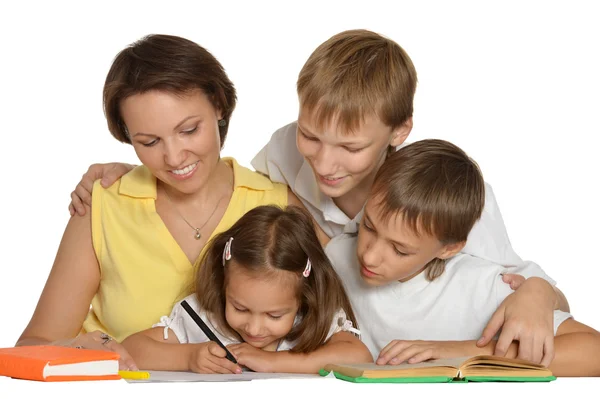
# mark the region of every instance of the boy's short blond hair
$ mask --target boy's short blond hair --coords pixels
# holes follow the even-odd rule
[[[300,72],[297,84],[297,90],[301,108],[310,113],[314,112],[316,127],[321,128],[333,120],[347,133],[356,130],[368,115],[375,115],[385,124],[394,129],[405,123],[413,115],[413,102],[417,81],[417,76],[415,68],[407,53],[395,42],[376,33],[365,30],[348,30],[335,35],[319,46],[311,55]]]
[[[467,240],[468,235],[476,222],[481,216],[485,203],[485,183],[477,163],[473,160],[460,148],[444,140],[429,139],[416,142],[400,149],[389,156],[378,171],[370,194],[376,205],[381,220],[386,220],[400,214],[406,226],[418,235],[425,234],[435,237],[443,244],[459,243]],[[427,277],[431,281],[443,273],[445,261],[435,258],[427,267]]]

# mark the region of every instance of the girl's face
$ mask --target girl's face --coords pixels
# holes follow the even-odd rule
[[[243,340],[254,347],[269,350],[276,350],[279,341],[287,335],[291,330],[300,305],[296,296],[297,277],[290,272],[281,271],[279,275],[271,275],[267,277],[251,275],[245,272],[232,260],[228,267],[228,280],[226,290],[226,296],[225,317],[228,324],[240,335]]]
[[[129,133],[134,148],[141,162],[161,181],[182,193],[192,194],[205,185],[217,165],[220,153],[220,142],[218,121],[221,117],[220,111],[214,108],[202,90],[195,90],[185,95],[178,95],[156,90],[130,96],[121,102],[121,114]]]
[[[412,120],[394,131],[375,116],[367,116],[357,130],[350,133],[343,132],[333,119],[322,131],[316,128],[312,115],[301,109],[298,117],[297,146],[299,151],[311,166],[321,192],[332,198],[338,198],[348,195],[353,195],[363,189],[367,193],[377,171],[385,159],[390,145],[395,146],[402,144],[408,135],[412,127]]]

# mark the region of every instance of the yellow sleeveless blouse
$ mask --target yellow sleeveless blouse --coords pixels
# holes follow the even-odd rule
[[[92,300],[90,311],[83,325],[83,332],[100,330],[120,341],[135,332],[149,328],[163,316],[169,314],[174,304],[192,292],[194,273],[204,249],[193,266],[166,227],[155,209],[156,191],[156,179],[145,166],[138,166],[106,190],[97,181],[94,185],[92,196],[92,236],[94,249],[100,266],[101,278],[98,291]],[[281,206],[287,206],[287,186],[272,182],[266,177],[241,166],[233,158],[223,158],[233,167],[234,189],[228,208],[211,237],[226,230],[248,211],[258,206],[271,204]]]

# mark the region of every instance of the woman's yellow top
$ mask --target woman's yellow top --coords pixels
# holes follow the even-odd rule
[[[92,236],[94,249],[100,266],[101,278],[99,288],[92,301],[90,311],[83,325],[83,332],[100,330],[121,341],[131,334],[149,328],[164,315],[168,315],[176,302],[192,292],[194,273],[205,250],[203,250],[193,266],[166,227],[154,208],[157,195],[156,179],[146,167],[138,166],[106,190],[97,181],[94,185],[92,196]],[[224,158],[233,167],[234,187],[232,197],[223,217],[213,232],[213,236],[226,230],[248,211],[260,205],[287,206],[287,186],[272,182],[266,177],[241,166],[233,158]]]

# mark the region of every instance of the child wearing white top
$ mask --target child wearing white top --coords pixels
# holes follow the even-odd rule
[[[417,74],[411,59],[397,43],[376,33],[364,30],[350,30],[335,35],[319,46],[311,55],[300,72],[297,85],[300,107],[298,120],[278,130],[251,163],[256,170],[269,176],[271,180],[286,183],[311,214],[326,236],[334,237],[344,231],[356,230],[375,175],[388,155],[404,144],[412,128],[413,102],[417,81]],[[511,268],[507,271],[532,277],[527,273],[537,265],[522,261],[512,248],[491,187],[485,186],[485,204],[481,217],[473,227],[461,252]],[[554,292],[545,291],[546,295],[526,289],[506,303],[506,317],[501,334],[506,339],[518,339],[524,330],[530,344],[542,350],[541,342],[552,337],[552,328],[541,328],[542,321],[551,318],[552,308],[546,305],[560,297],[563,310],[568,310],[568,304],[558,289]],[[81,198],[89,198],[93,180],[102,178],[102,184],[108,186],[131,167],[123,164],[92,165],[72,195],[71,213],[85,213]],[[488,343],[502,323],[484,329],[482,344]],[[540,303],[538,307],[528,306],[533,302]]]
[[[493,354],[497,345],[507,345],[507,357],[516,357],[521,343],[494,341],[482,348],[475,345],[481,331],[512,290],[501,279],[506,268],[483,259],[460,253],[466,242],[468,234],[484,208],[484,182],[477,165],[458,147],[442,140],[424,140],[404,147],[388,158],[376,176],[358,233],[345,233],[333,239],[328,245],[326,251],[345,286],[358,317],[359,324],[363,326],[362,337],[378,364],[415,363],[431,359]],[[532,354],[533,360],[548,365],[556,376],[600,376],[600,333],[572,319],[569,313],[556,310],[551,322],[556,338],[542,343],[544,347],[554,344],[556,353],[554,359],[540,350]],[[538,266],[530,264],[526,273],[532,276],[521,286],[536,284],[541,289],[552,291],[551,285],[538,277],[548,278]]]
[[[352,363],[370,361],[371,357],[368,350],[354,334],[361,334],[353,326],[356,320],[342,285],[317,239],[310,216],[299,208],[291,206],[283,210],[274,206],[262,206],[249,211],[228,230],[216,236],[210,243],[197,273],[196,293],[184,299],[237,360],[237,364],[226,358],[227,352],[204,333],[179,302],[175,306],[170,316],[165,316],[150,329],[134,334],[123,341],[123,345],[134,359],[139,368],[159,370],[189,370],[201,373],[240,373],[242,366],[258,372],[316,373],[329,362]]]

